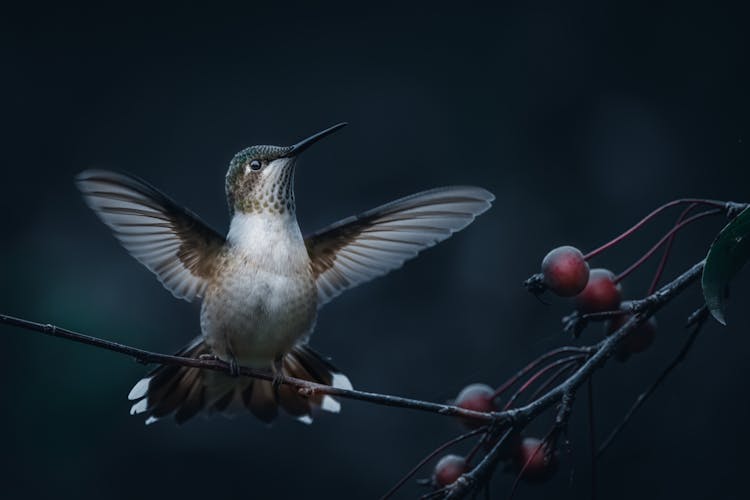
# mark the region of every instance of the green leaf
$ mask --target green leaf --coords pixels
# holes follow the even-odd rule
[[[750,258],[750,207],[748,207],[723,228],[713,243],[708,253],[702,276],[702,285],[703,293],[706,303],[714,318],[722,324],[726,326],[725,307],[729,283]]]

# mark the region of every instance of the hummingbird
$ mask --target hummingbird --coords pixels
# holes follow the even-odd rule
[[[327,359],[308,345],[320,308],[344,291],[394,270],[423,250],[460,231],[491,206],[494,196],[482,188],[467,186],[442,187],[414,194],[344,219],[304,237],[296,219],[294,174],[299,155],[312,145],[347,125],[341,122],[290,146],[256,145],[240,151],[231,160],[224,180],[231,221],[225,237],[158,189],[135,176],[106,170],[86,170],[77,175],[76,183],[87,203],[131,255],[151,271],[176,298],[200,302],[200,335],[175,354],[186,357],[220,359],[230,364],[230,374],[173,365],[159,366],[135,384],[128,397],[133,403],[130,413],[144,415],[148,424],[171,416],[179,425],[201,412],[231,414],[248,411],[268,424],[282,412],[309,424],[318,410],[339,413],[341,403],[327,395],[302,396],[293,388],[276,382],[284,375],[351,390],[350,380]],[[238,377],[240,365],[267,370],[275,375],[273,381]]]

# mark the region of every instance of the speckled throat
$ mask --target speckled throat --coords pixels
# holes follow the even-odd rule
[[[294,216],[295,210],[295,202],[293,185],[296,157],[284,157],[290,148],[273,146],[255,146],[238,153],[232,161],[227,173],[225,186],[230,212],[255,213],[289,214]],[[255,171],[250,167],[253,161],[261,162],[261,170]]]

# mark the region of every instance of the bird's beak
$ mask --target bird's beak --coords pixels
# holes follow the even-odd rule
[[[327,136],[346,126],[347,122],[342,122],[317,133],[299,142],[291,147],[284,157],[293,157],[298,155],[315,143]]]

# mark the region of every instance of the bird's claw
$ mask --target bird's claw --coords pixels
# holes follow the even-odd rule
[[[235,377],[240,376],[241,372],[240,366],[235,358],[231,358],[227,363],[230,376]],[[207,353],[198,356],[198,360],[209,361],[223,361],[221,358],[213,354]]]
[[[229,372],[230,376],[235,377],[239,377],[241,373],[240,367],[239,364],[235,358],[232,358],[229,362]]]
[[[282,368],[283,363],[281,359],[279,359],[274,362],[272,371],[273,373],[272,386],[275,393],[278,389],[282,384],[284,376]]]

